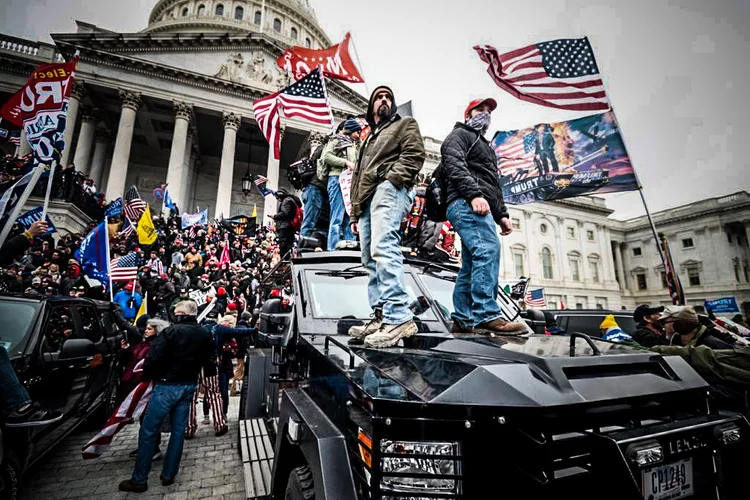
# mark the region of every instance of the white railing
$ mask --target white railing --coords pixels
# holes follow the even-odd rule
[[[3,37],[0,37],[0,50],[3,50],[36,56],[39,52],[39,48],[38,44],[30,45],[34,42],[20,42],[16,40]]]

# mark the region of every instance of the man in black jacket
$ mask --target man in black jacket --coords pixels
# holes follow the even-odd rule
[[[661,314],[660,319],[664,326],[667,336],[672,340],[671,344],[686,346],[699,346],[704,345],[712,349],[733,349],[735,341],[731,336],[713,327],[713,323],[703,326],[697,313],[692,307],[684,306],[667,306]],[[673,335],[677,337],[672,339]]]
[[[182,301],[175,307],[176,324],[164,330],[153,340],[143,366],[144,376],[154,382],[153,392],[139,432],[138,454],[131,479],[120,482],[120,491],[143,492],[149,488],[147,483],[157,439],[161,425],[167,415],[171,415],[171,435],[164,459],[161,476],[162,486],[172,485],[179,469],[190,408],[198,377],[202,368],[205,374],[215,374],[214,345],[210,333],[196,323],[197,305],[192,301]]]
[[[637,330],[632,336],[637,343],[645,347],[653,347],[659,345],[669,345],[670,341],[663,328],[659,319],[662,313],[665,309],[664,306],[651,307],[647,304],[643,304],[636,308],[633,314],[634,320],[637,326]]]
[[[293,248],[295,229],[292,224],[296,214],[297,208],[302,203],[296,197],[290,194],[283,188],[274,193],[279,202],[278,212],[271,217],[276,221],[276,229],[280,252],[282,258]]]
[[[470,102],[465,112],[465,123],[457,123],[442,145],[441,152],[447,198],[447,218],[462,240],[462,266],[457,278],[453,294],[453,333],[468,333],[475,329],[479,332],[490,333],[514,333],[528,331],[524,324],[508,322],[502,318],[502,311],[497,300],[500,257],[500,244],[495,224],[500,224],[502,236],[512,233],[512,227],[503,199],[495,151],[484,137],[490,123],[490,114],[497,106],[495,99],[478,99]]]

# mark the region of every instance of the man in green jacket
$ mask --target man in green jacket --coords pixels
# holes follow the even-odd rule
[[[389,347],[395,345],[400,339],[414,335],[417,331],[405,286],[399,231],[401,222],[410,207],[411,201],[408,191],[412,187],[425,159],[423,140],[416,120],[398,115],[393,91],[384,85],[375,89],[370,98],[367,115],[372,130],[360,150],[351,189],[351,222],[353,233],[359,234],[362,251],[362,262],[369,274],[368,297],[373,313],[373,319],[362,327],[351,327],[349,334],[369,347]]]
[[[342,234],[345,242],[354,242],[355,238],[349,226],[349,217],[346,212],[345,203],[339,181],[340,177],[345,170],[354,171],[357,158],[361,126],[357,120],[350,118],[343,123],[342,130],[330,139],[321,155],[318,166],[318,178],[322,181],[327,180],[327,191],[330,208],[329,229],[327,241],[327,250],[332,251],[336,249],[338,244],[342,239]],[[355,243],[352,248],[357,248]]]

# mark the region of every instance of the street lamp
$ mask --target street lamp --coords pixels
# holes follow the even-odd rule
[[[252,126],[250,132],[250,136],[248,150],[248,157],[247,170],[241,181],[242,187],[242,191],[246,197],[252,190],[254,182],[252,177],[250,173],[250,169],[252,142]]]

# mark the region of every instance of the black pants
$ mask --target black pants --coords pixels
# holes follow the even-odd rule
[[[294,230],[291,228],[283,228],[277,230],[278,242],[280,250],[280,254],[282,258],[292,249],[294,242]]]

